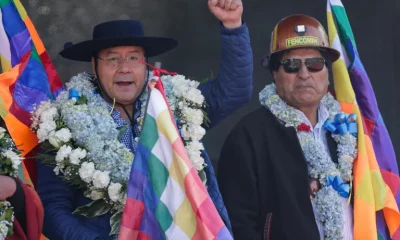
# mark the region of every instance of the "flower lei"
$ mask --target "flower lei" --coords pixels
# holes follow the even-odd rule
[[[260,93],[260,101],[262,105],[270,110],[276,117],[284,122],[286,127],[295,127],[298,138],[308,165],[308,173],[310,177],[319,180],[321,185],[321,189],[317,191],[313,200],[316,206],[316,213],[317,219],[323,224],[325,235],[325,239],[342,239],[343,233],[343,212],[341,196],[338,190],[334,188],[331,180],[347,182],[352,182],[352,168],[354,159],[357,155],[356,144],[356,138],[348,132],[341,134],[332,134],[333,137],[337,144],[338,160],[337,166],[331,159],[330,155],[325,151],[322,143],[315,141],[310,126],[302,121],[297,110],[287,104],[277,95],[275,84],[269,84]],[[329,112],[329,121],[334,121],[335,116],[341,113],[340,104],[328,92],[320,102],[326,106]]]
[[[200,83],[196,81],[188,80],[184,76],[180,75],[173,76],[169,75],[165,75],[161,77],[161,79],[164,85],[166,96],[172,112],[177,120],[177,125],[190,160],[195,168],[198,172],[200,177],[205,184],[206,178],[204,171],[206,165],[202,156],[200,151],[205,150],[201,140],[207,131],[201,125],[206,124],[210,121],[209,120],[204,110],[206,106],[204,97],[198,87]]]
[[[0,174],[10,176],[15,178],[18,174],[18,168],[21,163],[23,159],[20,155],[20,153],[15,146],[11,138],[4,128],[0,127],[0,148],[1,152],[0,157]],[[14,214],[13,208],[9,202],[3,199],[0,203],[0,240],[7,238],[13,234],[13,230]]]
[[[125,134],[125,129],[118,129],[111,115],[107,104],[96,91],[95,87],[91,82],[93,75],[86,73],[81,73],[74,77],[66,84],[67,90],[60,93],[54,102],[49,101],[43,102],[32,111],[32,129],[37,135],[42,147],[47,153],[40,155],[43,163],[53,166],[55,174],[63,173],[62,177],[68,183],[84,190],[84,195],[92,200],[89,204],[76,209],[74,213],[90,217],[100,216],[108,212],[114,213],[110,222],[112,229],[110,234],[117,234],[122,214],[126,201],[126,191],[132,162],[135,155],[118,140]],[[195,168],[201,172],[205,166],[201,153],[204,148],[200,141],[206,132],[201,126],[205,117],[201,109],[204,105],[204,98],[198,89],[195,81],[186,80],[184,76],[163,76],[162,80],[165,85],[167,98],[178,123],[189,156]],[[147,90],[141,96],[141,115],[138,120],[141,129],[148,96]],[[48,154],[50,152],[56,152],[56,155]],[[139,138],[134,139],[137,143]]]

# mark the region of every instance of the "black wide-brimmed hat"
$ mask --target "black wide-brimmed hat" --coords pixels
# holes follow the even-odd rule
[[[64,50],[60,52],[60,55],[65,58],[78,61],[90,62],[93,55],[100,50],[112,47],[123,46],[139,46],[144,48],[146,57],[153,57],[168,51],[174,48],[178,45],[178,41],[172,38],[154,37],[149,37],[144,35],[144,31],[141,22],[133,20],[117,20],[108,22],[102,23],[94,27],[93,32],[93,39],[74,44],[69,42],[64,45]]]

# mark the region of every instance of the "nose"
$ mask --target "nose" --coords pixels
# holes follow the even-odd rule
[[[305,64],[303,63],[302,63],[300,71],[299,70],[298,76],[300,79],[304,79],[305,80],[309,78],[310,77],[310,73],[307,68]]]
[[[123,59],[122,62],[121,61],[118,65],[118,72],[121,73],[128,73],[132,72],[132,69],[129,64],[127,60],[125,59]]]

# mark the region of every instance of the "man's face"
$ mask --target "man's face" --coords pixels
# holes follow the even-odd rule
[[[300,64],[299,71],[291,73],[285,72],[284,66],[280,65],[277,71],[273,72],[278,95],[289,105],[298,109],[309,107],[318,106],[320,101],[326,93],[328,88],[329,82],[329,72],[324,63],[320,71],[311,70],[310,72],[304,61],[309,58],[323,58],[319,50],[308,48],[302,48],[285,52],[280,60],[282,62],[288,59],[299,59],[304,62]],[[313,61],[308,60],[309,65]]]
[[[99,80],[106,93],[109,97],[114,98],[118,102],[125,105],[129,105],[134,103],[144,87],[145,81],[146,69],[145,65],[140,62],[140,60],[144,60],[144,51],[142,47],[134,46],[120,46],[105,49],[99,52],[97,63],[98,64],[97,71],[98,76],[96,76]],[[92,62],[93,72],[96,73],[95,68],[95,59],[92,57]]]

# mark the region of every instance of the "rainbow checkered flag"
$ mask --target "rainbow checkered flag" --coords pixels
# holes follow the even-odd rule
[[[400,217],[398,207],[400,199],[400,179],[398,175],[398,166],[390,138],[379,111],[374,92],[366,72],[360,60],[355,41],[345,9],[340,0],[328,0],[327,13],[329,36],[332,47],[341,52],[341,58],[333,64],[334,85],[337,99],[340,103],[344,112],[357,114],[358,132],[358,156],[354,163],[353,169],[354,173],[354,239],[360,239],[364,240],[375,239],[383,240],[390,239],[400,239]]]
[[[196,239],[200,240],[211,239],[234,239],[220,217],[204,185],[201,181],[196,170],[192,165],[189,159],[167,103],[161,81],[158,81],[155,87],[151,90],[140,139],[132,167],[127,190],[127,202],[123,212],[118,240],[147,240],[172,239],[177,240]]]
[[[38,106],[41,101],[45,101],[49,99],[54,99],[63,88],[62,83],[40,38],[33,24],[27,14],[24,8],[19,0],[0,0],[0,55],[1,67],[3,72],[0,76],[0,115],[4,120],[10,134],[23,156],[29,153],[38,144],[38,140],[35,134],[30,130],[31,120],[30,113],[36,103]],[[31,170],[30,173],[36,172],[35,161],[24,161],[22,165],[24,168],[19,175],[24,182],[31,184],[29,177],[26,170],[27,165]]]

